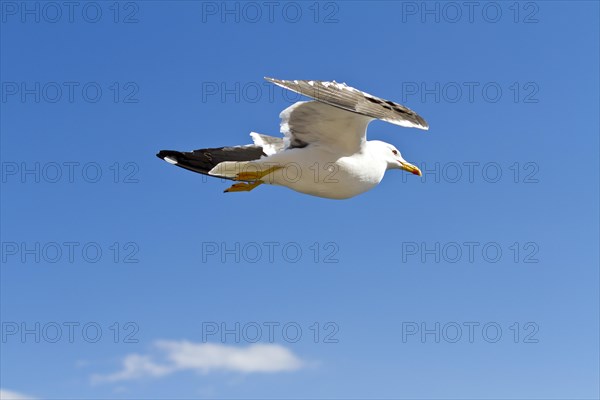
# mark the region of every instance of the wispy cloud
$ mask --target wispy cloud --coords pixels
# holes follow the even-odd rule
[[[92,383],[105,382],[115,382],[142,378],[145,377],[160,377],[168,374],[174,372],[173,366],[156,364],[152,361],[150,356],[147,356],[135,354],[130,354],[125,357],[122,362],[122,369],[114,373],[103,375],[96,374],[92,376]]]
[[[150,355],[130,354],[123,359],[121,370],[114,373],[102,375],[96,374],[92,376],[92,383],[124,381],[148,377],[157,378],[180,371],[190,370],[202,373],[207,373],[215,371],[230,371],[244,373],[273,373],[297,370],[304,366],[303,362],[287,348],[276,344],[256,344],[245,347],[230,346],[221,344],[197,343],[186,341],[173,341],[161,340],[154,343],[154,347],[161,352],[163,360],[158,362]]]
[[[30,396],[20,393],[4,389],[0,389],[0,399],[3,400],[34,400],[34,398]]]

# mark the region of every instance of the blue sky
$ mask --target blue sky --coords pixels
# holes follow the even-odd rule
[[[1,39],[1,293],[2,349],[0,385],[3,394],[33,398],[586,398],[599,398],[598,135],[599,6],[597,2],[475,2],[472,9],[460,2],[254,2],[81,2],[71,8],[60,3],[2,1]],[[426,173],[421,178],[392,170],[375,190],[346,201],[320,199],[265,185],[249,193],[222,194],[228,183],[175,168],[154,157],[159,149],[184,150],[247,143],[249,131],[278,134],[278,112],[300,98],[264,83],[261,78],[339,80],[378,96],[402,102],[422,115],[432,127],[427,133],[375,121],[369,127],[369,138],[391,142]]]

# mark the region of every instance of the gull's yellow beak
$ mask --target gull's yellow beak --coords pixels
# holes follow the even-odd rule
[[[422,176],[422,172],[421,171],[418,167],[407,162],[400,162],[400,169],[404,170],[413,174],[420,176]]]

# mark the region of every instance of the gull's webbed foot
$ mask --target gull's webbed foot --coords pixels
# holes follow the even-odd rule
[[[233,185],[229,188],[224,191],[224,193],[233,192],[248,192],[252,190],[258,186],[262,184],[262,182],[258,181],[254,182],[248,183],[237,183]]]
[[[234,180],[241,181],[258,181],[267,175],[273,172],[282,168],[284,168],[280,166],[276,166],[260,171],[247,171],[238,173]]]

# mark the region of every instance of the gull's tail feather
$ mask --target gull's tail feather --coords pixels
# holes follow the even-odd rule
[[[285,149],[285,142],[283,138],[266,135],[255,132],[251,132],[250,135],[252,137],[254,145],[262,147],[264,153],[268,156],[272,155],[281,151]]]
[[[202,174],[209,175],[209,172],[219,164],[229,161],[236,162],[240,162],[257,160],[265,155],[261,146],[251,145],[241,146],[202,149],[189,152],[182,152],[170,150],[161,150],[156,156],[171,164]],[[234,176],[226,175],[221,175],[212,173],[210,175],[233,180]]]

